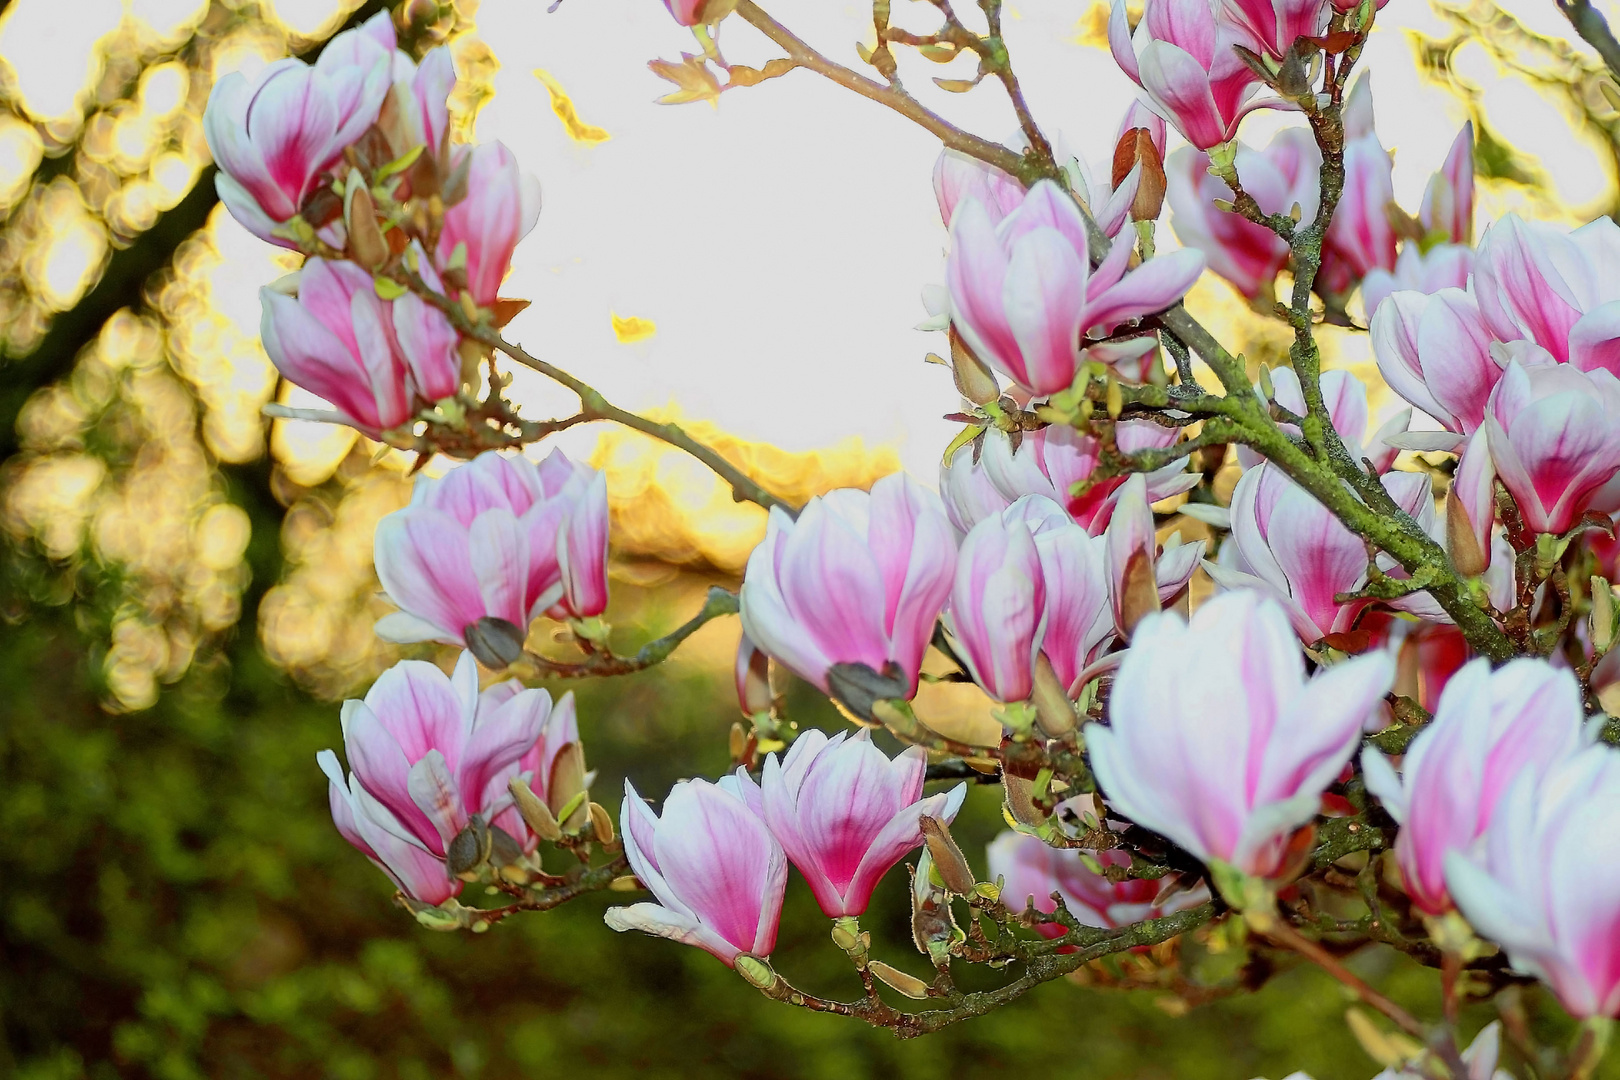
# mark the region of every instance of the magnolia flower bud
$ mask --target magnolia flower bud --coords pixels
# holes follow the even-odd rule
[[[739,704],[744,717],[770,713],[774,704],[774,696],[770,686],[769,657],[757,648],[747,634],[740,637],[734,675]]]
[[[346,189],[344,218],[348,234],[348,250],[354,261],[363,267],[374,272],[378,270],[388,261],[390,251],[377,223],[375,206],[365,183],[358,170],[351,170]]]
[[[966,399],[981,406],[997,400],[1001,391],[994,374],[964,343],[960,334],[953,327],[949,332],[953,381],[959,393]]]
[[[976,883],[975,877],[944,821],[923,814],[918,820],[926,840],[927,848],[941,880],[949,891],[957,895],[967,896],[972,894]]]
[[[909,998],[916,1000],[925,1000],[929,995],[930,986],[924,981],[899,970],[881,961],[872,961],[868,966],[872,974],[896,991]]]
[[[563,833],[545,801],[539,798],[521,778],[513,777],[508,786],[521,817],[537,837],[548,842],[555,842],[562,839]]]
[[[1589,630],[1593,649],[1599,655],[1606,654],[1614,644],[1617,626],[1615,597],[1610,583],[1602,576],[1592,576],[1591,581],[1591,610],[1589,618]]]
[[[1051,662],[1044,653],[1039,653],[1036,658],[1033,676],[1033,691],[1031,699],[1036,708],[1036,718],[1041,731],[1050,738],[1060,739],[1072,732],[1076,726],[1074,707],[1067,694],[1067,687],[1059,680]]]
[[[1162,209],[1168,182],[1161,154],[1154,140],[1152,131],[1144,126],[1126,130],[1116,144],[1112,166],[1112,184],[1116,189],[1122,184],[1133,168],[1140,166],[1140,179],[1130,213],[1133,220],[1146,221],[1156,220]]]

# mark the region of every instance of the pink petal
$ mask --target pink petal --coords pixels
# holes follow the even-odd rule
[[[446,643],[461,643],[464,629],[486,613],[482,591],[472,560],[470,536],[453,518],[425,507],[412,507],[384,517],[378,524],[374,552],[378,575],[385,591],[400,608],[438,626]]]

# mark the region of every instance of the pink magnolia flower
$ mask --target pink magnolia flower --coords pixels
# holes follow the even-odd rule
[[[1484,834],[1482,851],[1446,855],[1446,886],[1460,911],[1481,935],[1501,945],[1516,969],[1546,980],[1569,1013],[1580,1019],[1620,1015],[1620,834],[1613,823],[1620,818],[1620,752],[1598,745],[1568,758],[1539,777],[1530,769],[1520,774],[1501,798]]]
[[[418,64],[402,51],[394,51],[392,68],[392,87],[379,124],[386,119],[391,147],[399,157],[416,146],[423,147],[426,154],[436,157],[448,150],[447,136],[449,131],[448,98],[456,83],[456,74],[449,47],[442,46],[428,52]]]
[[[823,731],[808,729],[799,735],[780,762],[774,752],[765,758],[761,790],[740,768],[735,776],[751,806],[758,800],[767,827],[805,878],[824,913],[831,917],[863,914],[880,879],[909,852],[924,842],[918,819],[925,815],[948,822],[954,819],[965,796],[966,784],[924,798],[926,754],[920,747],[910,747],[892,760],[871,743],[869,731],[841,732],[829,739]]]
[[[1147,919],[1160,918],[1208,901],[1208,888],[1201,883],[1190,889],[1181,887],[1179,879],[1159,880],[1138,879],[1115,883],[1089,869],[1081,856],[1090,856],[1104,866],[1129,866],[1130,856],[1121,850],[1089,851],[1051,848],[1038,838],[1008,830],[1001,833],[986,848],[989,878],[1003,877],[1002,901],[1017,912],[1032,901],[1037,911],[1050,914],[1057,906],[1051,894],[1060,896],[1068,912],[1082,925],[1104,928],[1124,926]],[[1056,923],[1037,926],[1037,931],[1047,938],[1061,937],[1065,929]]]
[[[453,395],[460,387],[460,361],[455,351],[455,334],[441,313],[420,302],[387,302],[377,297],[370,274],[353,263],[310,258],[298,275],[296,299],[272,287],[261,288],[261,337],[266,351],[279,371],[292,382],[330,401],[352,424],[372,437],[406,422],[413,416],[415,396],[440,398]]]
[[[1461,449],[1446,505],[1446,547],[1460,570],[1466,574],[1483,572],[1493,561],[1493,532],[1496,517],[1495,468],[1489,449],[1487,431],[1478,428]]]
[[[996,225],[1024,202],[1025,190],[1016,178],[995,167],[959,151],[946,149],[942,151],[934,167],[933,186],[942,221],[949,228],[957,206],[969,199],[978,201]]]
[[[1248,570],[1242,571],[1216,563],[1205,562],[1206,571],[1225,590],[1256,590],[1271,598],[1285,612],[1301,641],[1308,645],[1355,629],[1358,616],[1371,602],[1363,599],[1339,603],[1335,596],[1360,590],[1367,581],[1368,559],[1365,543],[1310,494],[1269,463],[1246,471],[1234,491],[1231,510],[1231,539]],[[1430,532],[1437,528],[1427,475],[1394,471],[1383,476],[1384,485],[1398,504]],[[1421,602],[1421,593],[1392,603],[1399,608]]]
[[[397,344],[411,378],[413,391],[434,403],[455,396],[462,386],[462,363],[458,348],[459,336],[443,312],[414,293],[405,293],[392,302],[392,324]],[[444,288],[440,278],[426,258],[419,258],[417,265],[424,284],[435,293],[444,294]],[[413,240],[412,249],[420,256],[421,246]]]
[[[996,702],[1013,702],[1026,700],[1032,693],[1035,655],[1041,647],[1044,630],[1042,615],[1046,602],[1044,580],[1032,529],[1020,515],[1011,510],[985,518],[969,531],[959,551],[946,620],[976,683]]]
[[[399,890],[420,902],[436,905],[460,893],[462,882],[449,873],[444,859],[435,855],[413,837],[395,815],[367,792],[352,774],[345,781],[341,766],[332,750],[323,750],[317,756],[317,762],[329,781],[329,804],[334,823],[342,836],[387,875]]]
[[[1063,425],[1055,425],[1022,434],[1016,449],[1004,431],[988,429],[976,459],[971,447],[959,449],[941,468],[940,488],[951,523],[963,534],[986,517],[1001,511],[1024,495],[1040,495],[1057,503],[1078,523],[1096,536],[1106,529],[1126,478],[1118,477],[1096,482],[1081,495],[1070,494],[1075,484],[1090,477],[1100,460],[1101,447],[1096,437]],[[1178,430],[1146,421],[1118,421],[1113,429],[1117,446],[1123,452],[1172,446],[1179,436]],[[1146,475],[1147,500],[1157,502],[1197,486],[1198,475],[1188,472],[1183,461]]]
[[[1433,174],[1423,196],[1418,218],[1426,232],[1452,244],[1466,246],[1472,243],[1473,230],[1474,190],[1473,126],[1471,120],[1464,124],[1456,137],[1440,170]]]
[[[1110,596],[1105,539],[1091,535],[1081,526],[1071,521],[1056,504],[1041,496],[1027,496],[1018,500],[1005,514],[1025,519],[1033,533],[1044,591],[1039,648],[1046,655],[1057,678],[1073,698],[1084,687],[1081,678],[1088,666],[1097,661],[1115,637],[1115,622]]]
[[[297,247],[292,239],[274,233],[298,214],[324,174],[376,119],[390,87],[393,44],[388,12],[380,12],[363,26],[334,37],[313,66],[293,57],[271,63],[252,81],[236,71],[225,75],[214,84],[202,122],[210,152],[220,168],[215,183],[222,202],[242,225],[262,239],[285,247]]]
[[[731,967],[742,952],[765,958],[774,948],[787,877],[787,861],[783,849],[762,820],[759,807],[750,805],[737,776],[726,776],[714,785],[698,778],[675,785],[665,802],[662,817],[655,815],[627,780],[620,827],[630,868],[659,902],[611,908],[603,916],[608,926],[618,932],[633,929],[703,948]]]
[[[446,209],[435,255],[442,273],[458,272],[475,303],[486,308],[496,300],[517,243],[533,229],[541,209],[539,181],[521,171],[513,155],[501,142],[491,142],[456,151],[469,157],[466,196]]]
[[[1602,367],[1620,376],[1620,226],[1603,216],[1567,235],[1549,224],[1523,220],[1511,212],[1486,229],[1477,248],[1473,289],[1485,322],[1499,340],[1530,339],[1557,359],[1587,372]]]
[[[581,744],[575,699],[571,690],[552,703],[547,695],[545,713],[538,738],[518,760],[516,774],[560,821],[566,822],[561,813],[578,789],[565,791],[559,785],[558,766],[569,747]],[[527,690],[519,680],[511,679],[496,684],[480,693],[478,708],[481,715],[493,715],[511,702],[535,691]],[[534,851],[539,839],[529,828],[516,807],[512,806],[496,815],[491,823],[516,839],[525,851]]]
[[[1373,104],[1370,79],[1364,74],[1351,89],[1344,107],[1345,146],[1344,151],[1345,184],[1325,238],[1318,292],[1345,293],[1374,269],[1393,270],[1396,264],[1396,238],[1388,210],[1393,201],[1393,159],[1380,143],[1373,122]]]
[[[474,813],[491,822],[512,804],[507,782],[521,774],[523,760],[537,747],[553,709],[546,691],[512,688],[480,698],[476,661],[464,651],[451,677],[425,661],[401,661],[378,678],[363,700],[346,701],[341,714],[345,748],[356,782],[404,826],[400,837],[412,840],[440,859]]]
[[[1161,550],[1156,537],[1155,522],[1146,495],[1145,481],[1141,474],[1133,474],[1121,490],[1114,515],[1105,534],[1104,559],[1116,631],[1123,638],[1130,637],[1135,622],[1147,613],[1132,608],[1137,599],[1132,586],[1144,573],[1159,606],[1170,602],[1186,588],[1204,553],[1207,544],[1201,540]]]
[[[1274,102],[1246,102],[1260,81],[1231,48],[1249,41],[1248,35],[1235,25],[1216,18],[1208,0],[1149,0],[1134,36],[1129,28],[1125,0],[1117,0],[1112,9],[1108,32],[1111,51],[1121,70],[1144,90],[1154,107],[1196,147],[1205,150],[1232,137],[1243,114]]]
[[[541,613],[557,619],[586,618],[602,613],[607,601],[608,512],[605,477],[591,467],[572,462],[559,449],[539,464],[489,451],[438,479],[418,478],[409,506],[380,520],[373,546],[378,575],[386,593],[402,610],[379,621],[376,632],[387,640],[461,642],[485,616],[505,620],[521,633]]]
[[[1560,671],[1541,659],[1517,659],[1492,672],[1488,659],[1473,659],[1450,679],[1432,720],[1407,748],[1399,777],[1384,755],[1369,747],[1361,756],[1367,787],[1402,826],[1394,849],[1407,890],[1418,907],[1430,914],[1442,914],[1453,906],[1445,884],[1445,857],[1450,851],[1468,851],[1489,826],[1507,787],[1526,770],[1541,774],[1580,747],[1583,715],[1579,689],[1570,671]]]
[[[1527,367],[1513,359],[1488,400],[1483,426],[1497,475],[1514,498],[1527,526],[1539,533],[1561,533],[1569,529],[1591,505],[1593,497],[1613,479],[1620,466],[1620,380],[1604,368],[1585,372],[1572,365],[1542,363]]]
[[[1312,37],[1320,34],[1326,29],[1330,8],[1328,0],[1222,0],[1221,8],[1225,17],[1246,33],[1257,51],[1281,60],[1299,37]]]
[[[1459,244],[1441,243],[1424,252],[1420,245],[1409,242],[1403,245],[1396,259],[1393,271],[1378,267],[1371,269],[1361,281],[1363,307],[1370,318],[1377,312],[1385,299],[1399,291],[1433,294],[1445,289],[1464,290],[1472,270],[1474,254],[1472,248]]]
[[[828,693],[830,669],[839,664],[862,664],[877,674],[890,676],[900,697],[915,693],[923,655],[953,581],[957,545],[938,497],[903,474],[892,474],[874,483],[871,492],[843,488],[810,500],[796,520],[773,507],[764,541],[751,553],[740,595],[740,613],[744,631],[761,650]]]
[[[1358,629],[1368,631],[1371,646],[1385,648],[1396,656],[1397,674],[1393,692],[1412,698],[1431,712],[1438,707],[1440,697],[1449,681],[1474,655],[1466,640],[1453,624],[1424,620],[1414,621],[1401,618],[1392,612],[1373,610],[1364,614]],[[1379,715],[1373,722],[1377,728],[1383,728],[1385,716]]]
[[[1351,658],[1307,680],[1299,646],[1282,606],[1248,590],[1220,594],[1203,604],[1186,624],[1176,614],[1156,614],[1142,621],[1116,674],[1109,705],[1110,725],[1088,724],[1084,736],[1100,787],[1113,811],[1159,833],[1206,862],[1219,861],[1250,875],[1267,876],[1280,870],[1291,833],[1315,817],[1322,794],[1354,753],[1365,721],[1378,707],[1394,676],[1393,660],[1381,652]]]
[[[1484,419],[1486,402],[1502,376],[1503,367],[1492,353],[1492,337],[1472,296],[1460,289],[1446,288],[1429,295],[1411,291],[1396,292],[1378,306],[1370,326],[1375,359],[1389,387],[1457,436],[1471,435]],[[1449,449],[1461,439],[1434,443],[1433,449]]]
[[[1271,292],[1276,274],[1287,264],[1290,252],[1286,243],[1270,230],[1245,220],[1240,214],[1215,207],[1215,200],[1230,200],[1233,195],[1224,182],[1209,173],[1209,159],[1206,153],[1185,147],[1171,155],[1167,168],[1171,225],[1182,244],[1203,251],[1210,269],[1251,300]],[[1313,221],[1318,210],[1320,154],[1308,129],[1290,128],[1277,132],[1263,150],[1239,144],[1234,164],[1244,188],[1267,214],[1287,213],[1297,202],[1305,224]]]
[[[1106,332],[1123,323],[1175,304],[1193,283],[1204,268],[1202,255],[1184,249],[1162,255],[1126,273],[1133,240],[1127,236],[1115,242],[1107,259],[1093,271],[1090,265],[1085,224],[1074,201],[1054,182],[1042,181],[1029,190],[1020,206],[997,223],[976,199],[965,200],[953,214],[947,280],[953,325],[981,360],[1012,378],[1032,394],[1049,394],[1068,387],[1073,381],[1090,331]],[[1132,343],[1091,345],[1089,357],[1108,360],[1133,358],[1152,348],[1151,337]]]

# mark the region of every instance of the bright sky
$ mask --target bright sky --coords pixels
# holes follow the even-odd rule
[[[620,405],[636,409],[676,404],[685,415],[713,420],[735,434],[797,450],[828,446],[851,434],[897,447],[907,468],[930,483],[954,427],[939,417],[957,405],[947,372],[922,364],[926,351],[944,352],[942,335],[917,332],[922,286],[942,280],[944,240],[929,184],[938,144],[911,123],[806,71],[725,95],[718,106],[653,104],[670,87],[646,70],[646,60],[698,51],[689,33],[668,18],[658,0],[567,0],[550,15],[543,0],[483,0],[478,29],[501,61],[495,96],[479,116],[478,137],[502,139],[542,181],[545,204],[538,228],[519,249],[505,293],[535,301],[509,328],[515,341],[587,379]],[[1087,0],[1017,0],[1004,25],[1011,52],[1037,119],[1079,156],[1102,162],[1134,89],[1104,51],[1077,42]],[[1363,62],[1373,71],[1378,126],[1386,145],[1397,148],[1396,197],[1411,211],[1465,115],[1458,101],[1418,81],[1404,27],[1441,28],[1422,0],[1391,0]],[[84,1],[85,19],[60,19],[60,0],[21,0],[0,27],[0,46],[30,101],[70,101],[88,70],[76,61],[121,12],[115,0]],[[1593,149],[1575,144],[1560,113],[1525,88],[1496,79],[1474,46],[1463,53],[1464,74],[1489,85],[1488,113],[1508,140],[1543,157],[1566,203],[1588,204],[1603,193],[1604,178]],[[992,83],[962,96],[939,91],[928,80],[972,73],[902,54],[902,78],[929,105],[982,136],[1006,138],[1015,128],[1004,94]],[[772,13],[829,56],[858,68],[854,43],[870,33],[868,6],[819,0],[772,0]],[[582,119],[611,133],[609,141],[587,146],[570,140],[535,69],[547,70],[571,96]],[[266,259],[218,282],[243,294],[218,298],[252,332],[257,325],[254,288],[277,272]],[[777,53],[754,29],[734,18],[722,27],[721,42],[730,60],[759,66]],[[535,416],[572,409],[570,399],[534,378],[518,387]],[[1552,0],[1513,0],[1508,6],[1538,29],[1564,33]],[[658,329],[652,338],[626,345],[614,336],[609,313],[651,319]],[[895,23],[927,31],[933,9],[923,3],[899,3]],[[1264,113],[1245,124],[1244,138],[1256,142],[1288,118]]]

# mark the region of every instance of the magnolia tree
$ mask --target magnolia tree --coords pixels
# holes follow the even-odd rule
[[[1114,61],[1142,90],[1097,172],[1057,152],[1025,104],[992,0],[970,19],[934,0],[929,34],[891,26],[889,0],[875,0],[871,75],[832,62],[750,0],[668,0],[702,50],[653,67],[693,101],[804,69],[925,127],[945,144],[932,180],[950,243],[930,326],[947,334],[963,432],[945,451],[937,492],[903,474],[790,506],[679,428],[638,417],[501,334],[524,302],[499,295],[511,255],[538,215],[537,187],[503,145],[453,143],[445,103],[457,75],[445,49],[411,60],[384,15],[333,40],[312,67],[293,59],[219,81],[205,117],[222,199],[253,233],[307,257],[301,271],[263,290],[263,344],[283,376],[331,402],[330,419],[399,449],[464,460],[377,527],[374,562],[395,612],[376,625],[382,638],[463,647],[453,671],[402,661],[341,712],[345,758],[321,753],[337,829],[397,885],[399,902],[429,929],[475,931],[598,890],[650,893],[605,921],[707,950],[771,999],[916,1035],[989,1011],[1106,956],[1215,933],[1300,952],[1398,1025],[1401,1070],[1484,1080],[1496,1068],[1498,1027],[1464,1051],[1456,1038],[1458,1006],[1539,979],[1584,1026],[1570,1048],[1538,1048],[1507,1026],[1535,1076],[1588,1076],[1620,1006],[1620,728],[1602,714],[1604,689],[1617,683],[1614,517],[1620,498],[1620,229],[1604,218],[1571,232],[1508,214],[1474,234],[1472,130],[1465,126],[1414,217],[1397,206],[1358,59],[1377,14],[1372,0],[1149,0],[1136,26],[1118,0],[1108,27]],[[693,620],[630,656],[615,653],[605,621],[609,532],[604,476],[560,452],[521,454],[563,428],[595,419],[625,424],[690,452],[770,516],[737,595],[715,588]],[[731,774],[686,780],[652,803],[628,783],[617,819],[593,799],[573,699],[527,686],[532,680],[607,677],[657,665],[704,622],[733,614],[742,622]],[[938,62],[973,53],[981,80],[1000,82],[1023,135],[1012,147],[974,137],[918,103],[896,75],[902,49]],[[810,888],[863,990],[850,1001],[793,987],[773,953],[790,864]],[[1287,366],[1257,374],[1186,311],[1181,297],[1209,269],[1292,330]],[[1443,1015],[1419,1019],[1359,980],[1338,957],[1371,940],[1441,970]],[[1368,331],[1383,378],[1412,408],[1371,432],[1366,387],[1344,371],[1323,371],[1316,327],[1325,321]],[[910,704],[923,678],[976,683],[993,703],[1002,738],[979,746],[945,736]],[[910,930],[922,961],[877,957],[859,922],[878,883],[912,854]],[[496,357],[535,369],[580,395],[578,414],[536,422],[508,402]],[[792,672],[837,702],[853,730],[796,733],[772,691],[772,668]],[[952,839],[967,780],[999,784],[1008,831],[975,858]],[[785,54],[759,69],[726,63],[716,30],[727,19],[752,23]],[[1159,539],[1152,507],[1175,496],[1212,540]],[[1260,108],[1299,116],[1262,148],[1238,142],[1243,117]],[[1565,13],[1606,56],[1620,56],[1597,13],[1575,1]],[[530,625],[550,619],[575,655],[531,651]],[[1003,971],[996,989],[959,990],[960,964]],[[1243,473],[1228,501],[1211,482],[1229,450]],[[1166,199],[1180,249],[1156,251],[1156,224]],[[1217,591],[1189,612],[1189,581],[1202,565]],[[908,747],[892,758],[870,737],[880,729]],[[465,904],[472,883],[503,906]],[[921,674],[930,648],[948,673]],[[1347,306],[1359,289],[1369,326]]]

